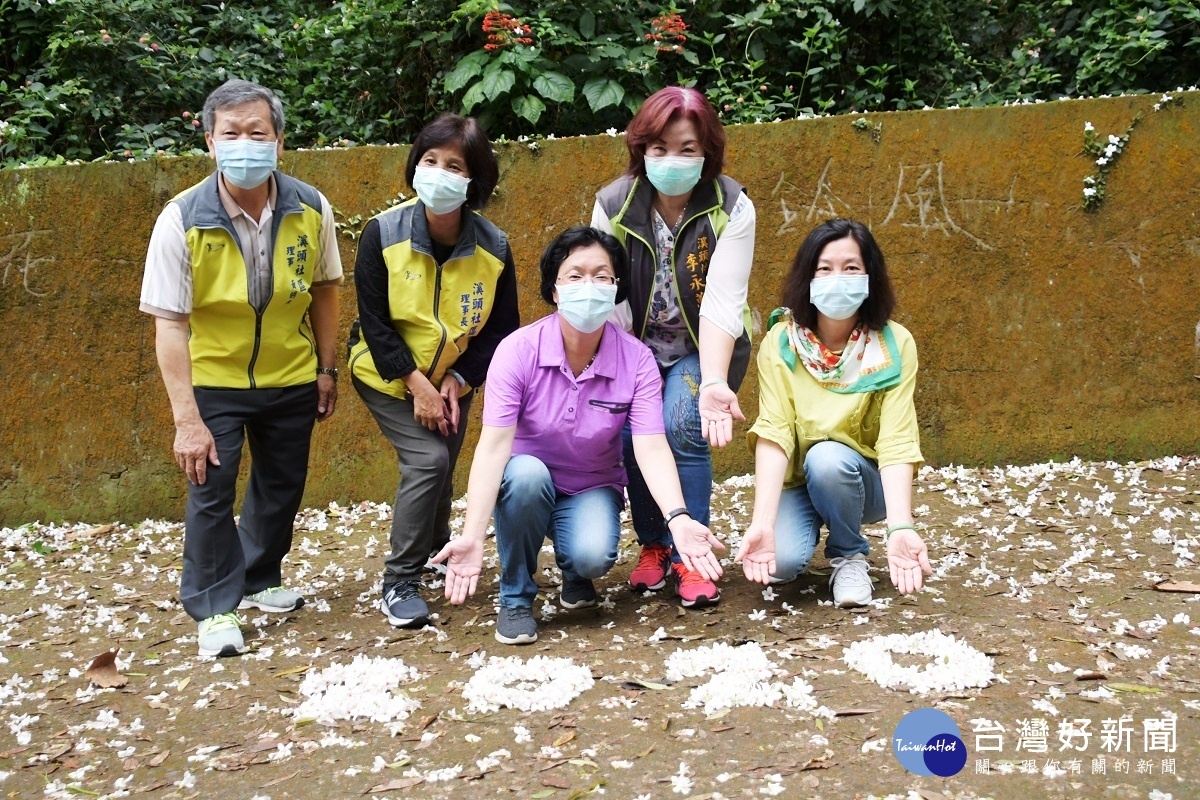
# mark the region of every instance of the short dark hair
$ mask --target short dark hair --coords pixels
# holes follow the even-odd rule
[[[468,188],[466,204],[468,208],[479,210],[485,206],[498,182],[499,170],[488,136],[476,119],[452,113],[443,113],[426,125],[418,134],[409,153],[406,169],[406,180],[411,189],[419,161],[429,149],[455,143],[462,149],[471,180]]]
[[[859,247],[868,278],[868,296],[858,311],[859,322],[870,329],[879,330],[887,324],[894,310],[896,301],[887,270],[884,256],[870,231],[862,223],[847,219],[833,219],[822,224],[809,233],[798,250],[782,292],[782,304],[792,310],[793,320],[813,331],[816,327],[818,311],[810,301],[810,284],[815,275],[820,256],[829,243],[851,237]]]
[[[214,131],[217,112],[230,108],[256,102],[266,102],[270,109],[272,123],[276,137],[284,131],[284,113],[281,100],[271,89],[249,81],[238,79],[230,79],[209,94],[202,109],[202,118],[204,130],[210,134]]]
[[[624,249],[614,236],[596,228],[581,225],[570,228],[557,236],[546,248],[542,255],[540,262],[541,285],[540,289],[542,298],[552,306],[556,306],[553,296],[560,267],[570,254],[576,250],[598,244],[605,250],[609,257],[617,283],[617,303],[623,302],[628,294],[628,286],[629,272],[627,256]]]
[[[659,138],[668,124],[678,117],[686,117],[694,123],[704,154],[704,166],[700,178],[701,182],[712,181],[722,172],[725,160],[726,136],[717,112],[703,94],[692,88],[669,86],[651,95],[642,105],[627,128],[626,141],[629,157],[626,175],[645,178],[645,154],[647,146]]]

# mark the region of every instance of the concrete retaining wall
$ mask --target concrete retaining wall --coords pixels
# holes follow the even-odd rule
[[[888,258],[900,300],[897,318],[915,334],[922,362],[917,395],[924,453],[930,462],[1019,462],[1072,457],[1125,459],[1196,451],[1200,433],[1197,351],[1200,339],[1200,95],[1190,94],[1182,104],[1153,111],[1154,97],[1072,101],[1022,107],[874,114],[858,125],[849,117],[730,128],[727,172],[748,186],[760,214],[751,299],[758,320],[776,305],[783,275],[806,231],[830,216],[856,217],[871,226]],[[186,484],[171,458],[172,420],[153,354],[153,322],[137,311],[144,252],[156,214],[171,196],[208,174],[207,158],[183,158],[136,164],[101,164],[0,172],[0,526],[38,519],[180,517]],[[519,267],[523,319],[530,322],[548,310],[537,295],[536,262],[545,243],[564,227],[588,220],[594,191],[624,168],[622,140],[600,137],[498,146],[503,177],[487,215],[510,234]],[[390,498],[397,478],[395,458],[346,380],[338,413],[316,433],[306,503]],[[283,169],[321,188],[345,215],[368,214],[403,190],[404,146],[287,154]],[[1083,178],[1095,168],[1082,148],[1085,121],[1103,135],[1122,135],[1137,115],[1141,119],[1109,177],[1105,204],[1093,214],[1082,210]],[[714,456],[720,475],[752,471],[752,456],[740,442]],[[356,309],[352,281],[342,296],[343,338]],[[753,370],[740,395],[744,410],[755,413],[757,386]],[[478,405],[459,471],[463,487],[478,424]],[[341,249],[351,273],[355,244],[347,237]]]

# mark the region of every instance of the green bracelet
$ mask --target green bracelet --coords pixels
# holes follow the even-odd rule
[[[887,529],[883,537],[883,543],[886,544],[892,534],[897,531],[904,530],[910,530],[917,531],[915,525],[909,524],[902,524],[900,525],[892,526]]]

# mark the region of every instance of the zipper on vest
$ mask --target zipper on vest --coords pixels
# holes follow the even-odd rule
[[[440,317],[440,295],[442,287],[442,280],[443,264],[438,264],[436,270],[435,291],[433,301],[433,315],[441,331],[440,341],[436,349],[426,376],[431,380],[443,350],[448,337],[448,332]]]
[[[671,277],[676,293],[676,297],[680,303],[680,312],[686,327],[698,352],[699,347],[698,332],[693,330],[687,313],[683,306],[683,297],[678,280],[676,256],[679,237],[677,234],[672,245],[670,256],[671,264]],[[683,222],[678,229],[680,235],[692,222],[702,217],[708,216],[711,210],[697,214]],[[699,315],[699,304],[697,304],[697,315]],[[650,307],[648,306],[646,311],[648,316]],[[715,240],[713,249],[715,251]]]
[[[251,390],[257,387],[254,375],[254,370],[257,358],[259,353],[261,341],[262,313],[256,309],[255,312],[255,329],[254,346],[248,368],[248,376]]]

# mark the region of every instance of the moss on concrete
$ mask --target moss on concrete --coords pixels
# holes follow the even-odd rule
[[[830,216],[851,216],[869,224],[886,252],[900,302],[897,318],[916,335],[921,359],[918,399],[923,448],[930,463],[984,463],[1081,457],[1122,459],[1196,450],[1200,437],[1195,331],[1200,315],[1200,228],[1195,143],[1200,137],[1200,95],[1184,94],[1184,106],[1152,112],[1153,98],[1069,101],[1032,106],[866,115],[879,140],[853,127],[854,116],[730,128],[727,172],[747,185],[759,213],[751,302],[758,320],[776,305],[783,276],[804,234]],[[135,164],[103,164],[0,172],[0,337],[6,354],[0,401],[0,525],[35,519],[181,516],[185,486],[170,456],[172,421],[153,355],[153,322],[137,311],[143,258],[155,216],[170,197],[208,174],[207,158],[182,158]],[[520,273],[522,318],[530,322],[548,310],[537,294],[536,259],[553,234],[589,218],[594,192],[625,166],[622,140],[602,137],[497,145],[503,177],[487,215],[509,233]],[[395,458],[346,380],[337,415],[316,432],[306,503],[391,498],[396,482]],[[283,168],[321,188],[344,215],[369,214],[403,191],[406,147],[381,147],[287,154]],[[1101,134],[1121,133],[1139,112],[1143,117],[1108,181],[1108,198],[1095,214],[1081,209],[1083,181],[1093,165],[1082,152],[1083,124],[1090,120]],[[752,471],[752,457],[740,442],[714,455],[718,476]],[[752,418],[758,405],[754,371],[741,391],[741,405]],[[353,282],[348,280],[342,297],[343,336],[355,314]],[[478,402],[459,472],[464,480],[478,427]],[[353,272],[354,243],[347,237],[341,247],[348,276]]]

